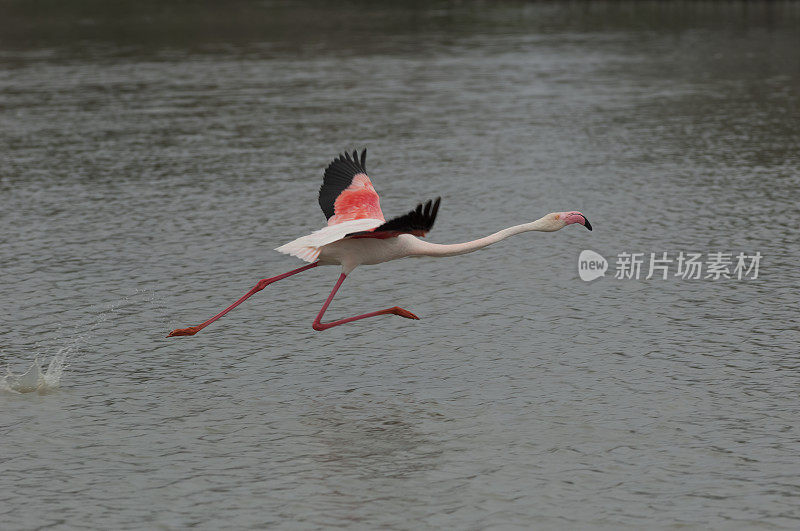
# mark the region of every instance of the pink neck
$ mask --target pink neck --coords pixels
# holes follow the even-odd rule
[[[420,240],[416,240],[410,256],[418,256],[446,257],[470,253],[478,250],[517,234],[530,231],[546,231],[548,232],[553,230],[545,220],[545,217],[530,223],[514,226],[504,229],[488,236],[467,242],[455,244],[434,244]]]

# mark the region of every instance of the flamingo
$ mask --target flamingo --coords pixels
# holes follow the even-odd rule
[[[510,227],[485,237],[462,243],[445,245],[431,243],[421,240],[431,229],[437,216],[441,197],[422,203],[410,212],[386,221],[381,210],[379,197],[366,172],[366,148],[358,157],[358,151],[337,156],[326,168],[318,199],[320,206],[328,221],[326,227],[278,247],[277,251],[300,258],[309,264],[274,277],[262,279],[249,291],[230,306],[201,324],[171,331],[167,337],[193,335],[220,318],[262,289],[275,282],[322,265],[341,265],[341,273],[331,292],[312,324],[313,329],[319,331],[370,317],[392,314],[409,319],[419,320],[415,314],[398,306],[324,323],[322,317],[347,276],[359,265],[372,265],[407,257],[449,257],[473,252],[514,235],[530,231],[554,232],[574,223],[581,224],[591,231],[592,227],[588,220],[580,211],[553,212],[533,222]]]

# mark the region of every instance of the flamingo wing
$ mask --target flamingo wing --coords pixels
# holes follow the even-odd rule
[[[349,221],[361,219],[385,219],[381,211],[379,197],[366,173],[365,165],[366,149],[363,149],[359,160],[357,151],[353,152],[352,156],[348,153],[341,155],[332,161],[326,169],[319,193],[319,203],[328,221],[329,226]]]
[[[308,235],[298,238],[275,249],[282,253],[292,255],[309,262],[315,261],[319,256],[321,248],[326,245],[342,239],[351,233],[370,230],[384,223],[384,219],[373,219],[366,218],[346,221],[337,224],[324,227]]]
[[[417,236],[424,237],[432,228],[438,213],[441,198],[440,197],[435,200],[430,200],[425,203],[421,203],[413,210],[401,216],[396,217],[374,228],[348,234],[347,237],[356,238],[376,238],[383,239],[397,236],[400,234],[410,234]]]

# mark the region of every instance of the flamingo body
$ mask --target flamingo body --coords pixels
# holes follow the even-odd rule
[[[326,245],[320,249],[319,260],[319,265],[341,265],[344,273],[348,274],[360,265],[374,265],[411,256],[418,247],[419,239],[409,234],[401,234],[396,237],[386,238],[350,238],[342,239]]]
[[[429,243],[421,240],[432,228],[438,213],[441,198],[418,205],[413,211],[386,221],[380,206],[380,199],[365,169],[366,148],[359,157],[357,152],[341,155],[332,161],[326,169],[319,193],[319,204],[328,221],[327,226],[278,247],[276,251],[300,258],[310,264],[277,276],[261,280],[251,290],[229,307],[200,325],[174,330],[167,337],[193,335],[229,312],[255,293],[272,283],[321,265],[341,265],[342,271],[338,280],[312,325],[315,330],[322,330],[354,321],[380,315],[392,314],[411,319],[419,319],[416,315],[398,306],[322,324],[321,319],[347,275],[360,265],[372,265],[410,256],[448,257],[472,252],[520,233],[530,231],[553,232],[571,224],[580,224],[592,231],[592,226],[582,213],[575,211],[551,213],[533,222],[507,228],[485,237],[468,242],[446,245]]]

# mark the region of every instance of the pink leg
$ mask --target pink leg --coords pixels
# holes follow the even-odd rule
[[[251,296],[264,288],[271,283],[278,281],[293,275],[307,270],[317,266],[318,262],[313,263],[302,267],[277,276],[261,280],[249,291],[242,297],[233,304],[218,314],[201,324],[181,329],[177,329],[170,332],[167,337],[182,336],[188,336],[196,334],[199,331],[220,318],[239,305]]]
[[[394,314],[406,318],[418,320],[420,318],[408,311],[398,307],[395,307],[368,313],[327,323],[321,323],[321,320],[326,310],[345,279],[346,275],[342,273],[339,278],[333,289],[313,323],[312,326],[314,330],[321,331],[336,326],[350,322],[370,317],[388,314]]]

